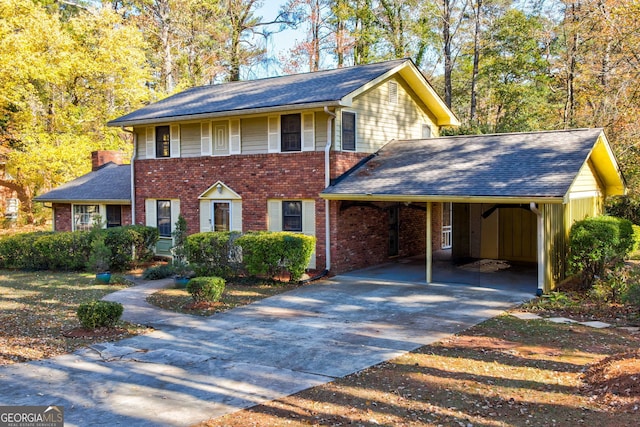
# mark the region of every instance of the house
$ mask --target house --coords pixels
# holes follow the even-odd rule
[[[460,124],[411,60],[404,59],[327,71],[192,88],[109,122],[133,133],[131,222],[158,227],[161,238],[156,248],[157,254],[170,255],[172,229],[180,213],[187,219],[188,232],[232,230],[283,230],[305,233],[317,237],[316,251],[308,268],[339,273],[385,262],[390,258],[426,254],[425,280],[431,280],[433,250],[450,249],[453,258],[479,257],[538,263],[538,288],[548,290],[564,276],[564,254],[569,227],[574,220],[601,213],[604,197],[624,193],[624,181],[607,141],[601,129],[455,137],[440,137],[441,128]]]
[[[58,231],[85,231],[90,229],[95,222],[95,217],[99,216],[104,227],[113,227],[131,224],[131,167],[127,164],[122,164],[121,152],[104,150],[92,152],[92,171],[48,192],[34,198],[35,201],[41,202],[53,209],[53,230]]]

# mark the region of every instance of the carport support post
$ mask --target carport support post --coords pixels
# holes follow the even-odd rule
[[[427,201],[426,206],[426,283],[428,284],[432,282],[432,203]]]

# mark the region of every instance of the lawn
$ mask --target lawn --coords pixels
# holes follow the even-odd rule
[[[640,365],[637,352],[640,345],[640,336],[620,329],[596,329],[580,325],[557,324],[546,321],[526,321],[506,315],[490,320],[450,338],[349,376],[303,392],[203,423],[202,426],[306,426],[310,425],[337,426],[561,426],[593,425],[598,426],[637,426],[640,413]],[[609,360],[610,355],[630,353],[634,357]]]
[[[124,281],[120,284],[99,284],[95,282],[94,275],[75,273],[27,272],[0,270],[0,364],[9,364],[46,358],[70,352],[92,343],[107,340],[103,337],[87,338],[66,338],[63,333],[80,326],[76,316],[76,309],[80,303],[102,298],[106,294],[125,288],[129,285]],[[144,328],[122,322],[119,326],[123,329],[119,334],[108,339],[124,338],[142,332]]]

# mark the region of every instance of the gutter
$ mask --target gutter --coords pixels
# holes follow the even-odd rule
[[[133,135],[133,149],[132,156],[130,161],[131,175],[131,224],[134,225],[136,224],[135,196],[135,171],[134,164],[137,152],[137,135],[134,131],[126,129],[124,126],[121,126],[122,131],[129,133]]]
[[[531,211],[537,216],[537,253],[538,257],[537,268],[537,277],[538,285],[536,293],[537,297],[543,295],[544,291],[545,256],[544,249],[544,218],[542,213],[539,209],[535,202],[530,202],[529,206]]]
[[[326,105],[324,107],[324,112],[329,116],[327,120],[327,141],[324,149],[325,159],[325,188],[329,187],[331,182],[330,159],[330,151],[332,144],[332,121],[336,118],[336,114],[330,111]],[[331,252],[330,221],[330,201],[325,198],[325,255],[326,259],[325,270],[328,272],[331,268]]]

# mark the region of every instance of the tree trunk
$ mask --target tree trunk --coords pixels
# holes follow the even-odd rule
[[[444,63],[444,100],[447,107],[451,108],[452,102],[452,80],[451,82],[452,72],[451,41],[451,19],[450,0],[443,0],[443,31]]]
[[[472,126],[477,120],[476,116],[477,114],[476,110],[477,108],[477,81],[479,70],[479,54],[480,48],[479,44],[480,34],[480,24],[481,16],[482,0],[477,0],[475,10],[474,46],[473,61],[473,67],[471,83],[471,87],[470,112],[469,121]]]

